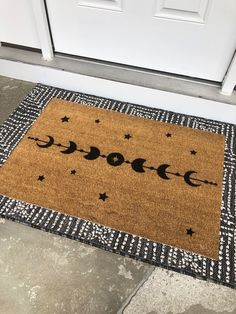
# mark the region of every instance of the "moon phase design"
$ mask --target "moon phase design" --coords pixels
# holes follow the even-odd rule
[[[62,151],[61,152],[61,153],[66,154],[70,154],[76,151],[77,150],[77,146],[75,142],[71,141],[69,141],[70,145],[66,150]]]
[[[134,160],[133,160],[131,164],[132,169],[137,172],[139,173],[143,173],[146,171],[143,168],[143,166],[146,161],[145,159],[139,158]]]
[[[167,176],[166,171],[167,168],[171,166],[167,164],[163,164],[161,165],[157,168],[157,174],[163,179],[168,180],[171,179]]]
[[[122,154],[118,152],[113,152],[108,154],[107,156],[102,154],[101,153],[99,148],[90,145],[90,150],[89,152],[83,149],[77,149],[77,145],[74,141],[69,141],[69,146],[62,145],[61,143],[55,143],[54,137],[46,134],[48,140],[39,139],[38,137],[34,137],[30,136],[27,138],[30,140],[36,141],[37,146],[41,148],[48,148],[53,145],[58,147],[62,147],[65,149],[60,151],[61,153],[66,154],[71,154],[76,151],[82,153],[83,153],[83,157],[87,160],[94,160],[100,157],[105,158],[108,164],[114,167],[122,165],[124,162],[131,165],[132,169],[136,172],[141,173],[146,173],[145,167],[151,171],[155,171],[159,177],[165,180],[169,180],[173,178],[168,175],[184,178],[185,183],[192,187],[198,187],[204,184],[212,185],[213,186],[217,186],[217,183],[202,179],[191,177],[192,174],[197,174],[197,172],[192,170],[184,172],[186,174],[181,174],[178,172],[173,172],[167,171],[169,164],[162,164],[158,166],[158,168],[151,166],[145,166],[146,159],[142,158],[137,158],[132,161],[126,160]]]
[[[100,155],[100,150],[96,147],[91,146],[90,148],[90,152],[86,155],[83,157],[88,160],[93,160],[97,159]]]
[[[112,166],[121,166],[119,165],[123,164],[124,160],[124,156],[122,154],[115,152],[116,153],[112,153],[107,156],[107,160],[108,164],[110,164]]]
[[[37,146],[41,148],[47,148],[53,145],[54,143],[54,138],[51,136],[46,136],[50,139],[49,140],[46,144],[41,144],[37,143]]]
[[[196,184],[191,181],[191,174],[196,173],[198,172],[193,171],[189,171],[185,173],[184,176],[184,181],[189,185],[193,187],[197,187],[202,185],[200,184]]]

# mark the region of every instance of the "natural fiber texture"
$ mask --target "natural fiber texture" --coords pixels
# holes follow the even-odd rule
[[[26,133],[42,113],[51,99],[56,98],[71,101],[79,106],[104,108],[112,112],[116,111],[126,115],[131,115],[145,119],[163,122],[169,125],[178,125],[187,128],[225,136],[224,161],[220,226],[219,249],[219,256],[218,260],[172,246],[150,240],[140,236],[129,233],[84,219],[58,212],[48,208],[21,201],[11,197],[0,195],[0,217],[16,221],[26,225],[76,240],[113,252],[192,276],[198,278],[236,288],[236,261],[235,256],[236,239],[235,226],[236,208],[235,204],[236,186],[236,126],[231,124],[172,112],[158,109],[82,93],[69,91],[53,87],[38,84],[25,98],[18,107],[0,127],[0,167],[5,164],[17,148]],[[184,179],[168,174],[173,179]],[[78,159],[83,159],[83,153]],[[191,177],[197,175],[191,174]],[[144,165],[148,165],[147,161]],[[18,178],[16,178],[16,186]]]
[[[12,197],[98,223],[159,242],[164,243],[217,259],[219,251],[219,234],[225,137],[221,135],[126,115],[102,109],[88,107],[57,99],[53,99],[23,138],[0,171],[0,193]]]

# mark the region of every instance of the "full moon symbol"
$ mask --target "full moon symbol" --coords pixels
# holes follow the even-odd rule
[[[107,160],[108,164],[110,164],[112,166],[121,166],[119,165],[123,164],[124,160],[124,156],[122,154],[115,152],[113,153],[112,153],[107,156]]]
[[[100,155],[100,150],[96,147],[91,146],[90,148],[90,152],[85,155],[84,158],[88,160],[93,160],[97,159]]]
[[[54,138],[51,136],[46,136],[50,139],[49,140],[46,144],[41,144],[37,143],[37,146],[41,148],[47,148],[53,145],[54,143]]]
[[[139,158],[137,159],[133,160],[131,164],[132,169],[137,172],[140,173],[144,173],[145,171],[143,167],[145,166],[143,166],[146,161],[145,159]]]
[[[197,187],[202,185],[200,184],[195,184],[190,180],[192,179],[193,181],[193,178],[190,177],[192,173],[193,174],[198,172],[193,171],[189,171],[184,174],[184,179],[187,184],[193,187]]]
[[[163,179],[168,180],[171,179],[167,176],[166,171],[167,168],[171,166],[167,164],[163,164],[159,166],[157,170],[157,174]]]
[[[66,150],[62,151],[61,152],[61,153],[66,154],[70,154],[76,151],[77,150],[77,146],[75,142],[71,141],[69,141],[70,145]]]

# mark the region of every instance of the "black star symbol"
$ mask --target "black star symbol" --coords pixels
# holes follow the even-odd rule
[[[114,163],[115,163],[119,160],[117,156],[115,156],[112,158]]]
[[[104,201],[109,197],[106,195],[106,191],[105,193],[99,193],[100,197],[99,195],[99,199],[103,200]]]
[[[76,170],[71,170],[71,174],[74,175],[76,174]]]
[[[42,182],[45,178],[43,175],[39,175],[41,176],[38,176],[38,180]]]
[[[193,228],[188,228],[190,229],[186,229],[186,234],[191,236],[192,238],[192,236],[195,232],[191,229]]]
[[[129,140],[132,136],[129,134],[125,134],[124,138]]]
[[[97,119],[96,118],[95,123],[100,123],[100,121],[101,120]]]
[[[166,136],[167,138],[168,136],[168,138],[172,136],[172,134],[171,133],[167,133]]]
[[[191,153],[192,155],[196,155],[197,152],[194,150],[192,150]]]
[[[62,122],[68,122],[70,118],[66,116],[65,115],[62,119],[61,117]]]

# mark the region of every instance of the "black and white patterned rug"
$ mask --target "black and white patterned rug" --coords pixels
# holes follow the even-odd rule
[[[54,233],[120,254],[134,258],[155,265],[160,266],[199,278],[223,284],[236,289],[236,234],[235,230],[236,222],[235,216],[236,210],[236,190],[235,186],[236,172],[236,126],[229,124],[152,108],[142,106],[75,92],[68,91],[38,84],[13,113],[0,127],[0,166],[6,161],[13,150],[50,100],[55,97],[86,105],[117,111],[122,113],[165,122],[225,135],[225,154],[222,199],[219,250],[219,260],[215,260],[193,253],[152,241],[93,223],[82,219],[69,216],[50,209],[40,207],[0,195],[0,217],[6,218],[26,224],[39,229]]]

